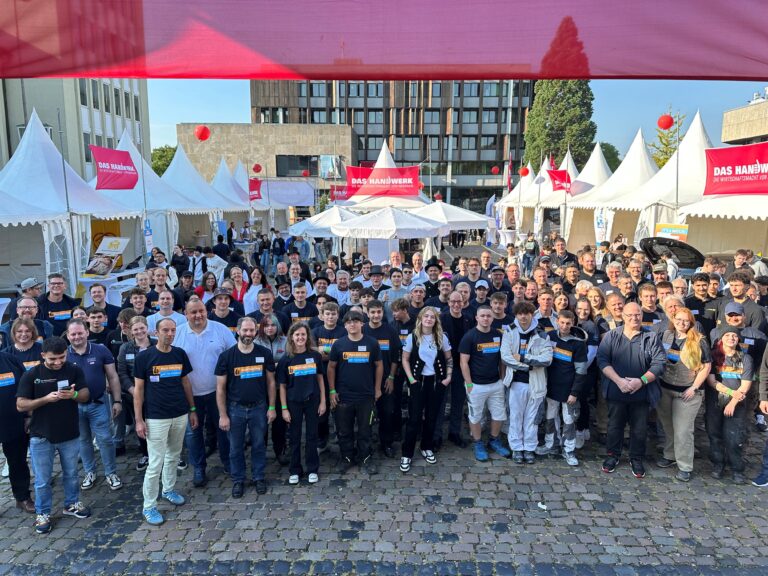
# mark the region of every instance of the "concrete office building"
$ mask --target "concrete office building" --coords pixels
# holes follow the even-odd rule
[[[745,106],[725,111],[723,115],[723,119],[721,139],[723,143],[737,145],[749,144],[768,141],[768,86],[763,93],[756,92]]]
[[[506,181],[505,163],[512,157],[514,182],[524,150],[524,123],[533,95],[533,81],[495,80],[491,81],[308,81],[251,81],[251,117],[254,124],[341,124],[353,127],[359,161],[374,162],[385,140],[399,165],[422,164],[422,178],[425,194],[441,193],[446,201],[482,212],[491,193],[501,197]],[[494,165],[500,168],[498,176],[491,173]]]
[[[37,112],[56,145],[62,152],[67,162],[86,180],[93,178],[96,174],[88,145],[93,144],[112,148],[116,146],[125,127],[147,160],[151,157],[147,87],[146,80],[126,79],[5,79],[0,82],[0,160],[4,165],[17,147],[33,109]],[[63,151],[59,135],[59,110],[63,142]]]

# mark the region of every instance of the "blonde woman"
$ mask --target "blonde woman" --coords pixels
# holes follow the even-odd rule
[[[694,447],[694,422],[704,398],[704,386],[711,369],[711,357],[709,347],[704,337],[695,327],[696,321],[692,312],[687,308],[682,307],[677,309],[662,337],[662,342],[667,358],[662,376],[660,380],[661,396],[657,409],[658,416],[664,429],[666,438],[662,457],[657,461],[657,465],[663,469],[677,464],[678,470],[676,479],[683,482],[690,481],[693,469]]]
[[[408,384],[409,408],[409,417],[406,427],[406,433],[402,448],[400,470],[405,473],[409,471],[415,448],[416,438],[421,429],[421,454],[428,464],[435,464],[437,460],[433,450],[434,432],[438,411],[441,406],[445,389],[450,383],[453,370],[451,348],[448,338],[443,332],[436,309],[430,306],[422,309],[418,315],[413,332],[407,337],[402,354],[402,364]]]

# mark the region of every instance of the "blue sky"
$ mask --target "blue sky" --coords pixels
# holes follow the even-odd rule
[[[701,111],[704,123],[713,144],[720,145],[722,118],[723,111],[744,105],[756,91],[762,93],[768,82],[657,81],[635,80],[599,80],[591,83],[595,97],[593,118],[598,127],[597,140],[613,143],[624,156],[638,128],[643,129],[646,140],[651,141],[655,138],[656,119],[669,108],[687,115],[686,127],[697,111]],[[176,143],[176,123],[183,123],[250,122],[250,98],[248,81],[217,80],[150,80],[149,88],[151,147]]]

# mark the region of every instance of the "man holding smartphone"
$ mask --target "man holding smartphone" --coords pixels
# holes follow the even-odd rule
[[[35,530],[39,535],[51,532],[52,487],[51,482],[55,454],[58,450],[62,471],[65,506],[62,514],[82,519],[90,516],[90,510],[79,501],[79,486],[77,469],[80,453],[78,404],[88,403],[90,396],[83,371],[67,360],[67,342],[59,337],[51,337],[44,341],[42,348],[43,363],[33,367],[22,376],[17,391],[17,409],[21,412],[31,412],[30,435],[30,451],[35,477],[35,507],[36,511]]]

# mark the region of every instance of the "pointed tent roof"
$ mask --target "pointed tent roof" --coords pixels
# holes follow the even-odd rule
[[[335,234],[342,237],[350,237],[376,239],[414,238],[426,238],[445,234],[448,230],[444,224],[395,208],[387,207],[332,226],[331,230]]]
[[[517,205],[519,199],[524,195],[526,190],[532,185],[537,176],[530,161],[527,166],[528,170],[528,174],[526,176],[522,176],[510,193],[502,197],[496,204],[496,209]]]
[[[237,211],[248,211],[247,203],[236,197],[225,196],[208,184],[191,163],[182,145],[178,144],[172,161],[160,179],[172,186],[178,191],[193,199],[198,203],[207,206],[212,210]]]
[[[595,146],[584,168],[577,179],[571,183],[571,195],[574,197],[587,192],[606,182],[612,174],[603,154],[599,141]]]
[[[678,206],[684,206],[702,199],[706,181],[706,160],[705,149],[713,147],[702,121],[698,111],[680,144],[679,148],[658,172],[644,184],[604,205],[609,208],[624,210],[641,210],[652,205],[664,205],[674,207],[676,203],[676,180],[679,184],[679,193],[677,200]],[[679,179],[678,174],[677,157],[679,153]]]
[[[258,201],[249,202],[249,193],[243,189],[229,170],[225,160],[222,156],[219,167],[210,185],[223,196],[230,198],[234,198],[238,202],[244,203],[247,208],[250,202],[250,208],[260,211],[269,208]],[[238,166],[243,166],[239,162]]]
[[[610,202],[614,199],[634,190],[648,181],[658,172],[658,168],[652,158],[642,134],[643,130],[639,129],[621,164],[606,182],[579,196],[568,207],[590,209],[601,207]]]
[[[95,191],[64,161],[34,109],[18,147],[0,174],[0,187],[2,207],[0,218],[4,224],[24,224],[66,218],[69,212],[92,215],[104,219],[130,218],[140,214],[125,203]],[[67,204],[67,194],[69,198],[69,211]]]
[[[437,201],[411,211],[411,213],[440,222],[448,226],[450,230],[480,229],[489,227],[490,218],[472,211],[440,201]]]
[[[199,214],[212,212],[210,208],[181,193],[160,178],[143,158],[133,142],[127,130],[125,128],[116,149],[129,152],[133,162],[137,169],[139,177],[134,188],[129,190],[108,190],[100,191],[113,198],[121,198],[130,203],[133,208],[143,210],[144,206],[144,191],[146,186],[147,211],[165,211],[186,214]],[[95,187],[95,179],[90,183]]]
[[[357,218],[359,214],[339,206],[332,206],[324,211],[289,227],[289,233],[296,236],[301,235],[306,235],[312,237],[322,237],[324,238],[334,236],[331,230],[331,225]]]
[[[348,206],[366,201],[371,198],[376,196],[394,200],[398,197],[395,196],[389,196],[381,190],[382,186],[375,186],[376,190],[373,194],[368,191],[372,188],[367,185],[360,187],[357,193],[348,200]],[[398,168],[389,150],[386,140],[382,144],[380,152],[371,174],[373,176],[378,169],[389,169]],[[399,208],[406,208],[411,207],[408,201],[407,205],[393,205]],[[390,206],[394,204],[383,204],[377,207]],[[412,199],[415,197],[405,197]]]
[[[382,145],[379,155],[376,162],[374,166],[376,168],[396,168],[396,164],[389,150],[386,140],[385,140]]]
[[[546,189],[543,183],[542,185],[541,198],[539,202],[540,206],[546,208],[555,208],[561,206],[564,202],[565,194],[565,190],[554,190],[551,180],[547,174],[548,183]],[[566,155],[557,170],[566,170],[570,176],[572,183],[579,177],[579,172],[573,159],[569,148]]]
[[[551,181],[547,170],[553,169],[547,156],[540,166],[539,172],[535,177],[529,186],[522,191],[522,197],[519,203],[522,206],[536,206],[540,198],[544,198],[548,186],[551,191]]]
[[[238,161],[232,174],[235,181],[243,190],[248,191],[249,189],[248,179],[249,179],[248,173],[242,161],[238,160]]]

